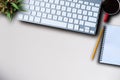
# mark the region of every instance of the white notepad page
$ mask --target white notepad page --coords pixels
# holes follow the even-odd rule
[[[120,26],[118,26],[106,25],[106,27],[103,41],[102,46],[100,59],[100,63],[104,63],[116,65],[120,65]]]

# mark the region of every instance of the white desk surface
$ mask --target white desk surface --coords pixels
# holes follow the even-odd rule
[[[32,24],[22,23],[16,20],[14,22],[10,23],[5,17],[1,16],[0,17],[0,76],[4,79],[0,79],[1,80],[120,80],[120,68],[118,67],[111,66],[99,64],[97,63],[98,57],[96,57],[94,61],[91,61],[90,57],[92,53],[96,43],[97,37],[85,35],[83,34],[79,34],[72,32],[46,27],[41,26]],[[116,25],[120,25],[120,15],[113,17],[110,23],[111,24]]]

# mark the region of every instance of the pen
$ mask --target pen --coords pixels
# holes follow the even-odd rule
[[[98,37],[97,42],[92,55],[92,59],[93,61],[96,54],[97,50],[97,49],[101,40],[104,30],[104,27],[102,27],[102,30],[101,28],[100,33]],[[104,23],[108,22],[109,18],[109,14],[107,13],[105,13],[104,19]]]
[[[100,32],[100,35],[98,37],[97,42],[92,55],[92,59],[93,61],[96,54],[97,50],[97,49],[99,45],[101,39],[104,31],[104,27],[103,26]]]

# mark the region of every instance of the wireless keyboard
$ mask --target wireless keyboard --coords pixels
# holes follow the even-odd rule
[[[49,26],[53,27],[60,28],[77,32],[80,32],[95,35],[96,33],[98,20],[100,11],[101,1],[99,0],[25,0],[24,2],[24,6],[25,10],[28,10],[25,12],[20,12],[18,16],[18,19],[22,21],[33,23]]]

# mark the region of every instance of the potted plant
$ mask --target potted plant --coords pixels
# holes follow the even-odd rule
[[[12,20],[16,13],[16,12],[21,11],[23,11],[22,6],[22,1],[24,0],[0,0],[0,14],[4,14],[6,16],[11,20]]]

